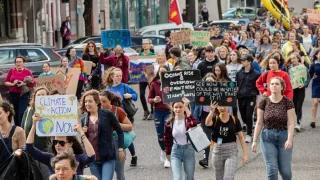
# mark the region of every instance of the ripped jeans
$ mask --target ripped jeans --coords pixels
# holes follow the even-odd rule
[[[154,115],[155,119],[154,119],[156,131],[157,133],[158,140],[161,150],[165,151],[164,138],[164,129],[165,123],[168,118],[170,114],[170,111],[168,110],[161,110],[155,109],[154,111]]]

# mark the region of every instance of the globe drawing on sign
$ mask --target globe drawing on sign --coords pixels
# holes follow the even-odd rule
[[[54,124],[52,120],[50,119],[44,118],[46,119],[41,119],[38,123],[38,127],[39,131],[43,134],[49,134],[53,131],[54,127]]]

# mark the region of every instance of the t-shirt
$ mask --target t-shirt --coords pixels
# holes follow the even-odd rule
[[[229,121],[225,123],[224,124],[218,116],[214,116],[213,119],[213,126],[211,127],[213,131],[212,134],[212,141],[218,143],[218,138],[220,138],[222,139],[222,143],[225,143],[236,142],[236,134],[242,130],[242,128],[239,120],[233,119],[233,117],[229,116]]]
[[[287,98],[284,95],[280,102],[276,103],[271,102],[269,98],[266,98],[262,100],[259,104],[258,108],[264,111],[263,118],[264,128],[268,129],[287,130],[287,122],[288,120],[287,111],[295,107],[292,101]]]

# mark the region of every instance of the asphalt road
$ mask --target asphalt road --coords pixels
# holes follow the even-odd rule
[[[137,102],[139,110],[135,117],[135,130],[137,137],[135,141],[135,145],[138,158],[138,167],[129,167],[131,157],[129,152],[127,150],[127,157],[125,171],[126,180],[167,180],[172,179],[170,168],[165,169],[162,162],[160,162],[160,148],[157,141],[156,133],[154,123],[153,121],[145,121],[141,120],[143,116],[143,110],[139,100]],[[293,180],[320,180],[320,127],[313,129],[309,126],[311,117],[311,96],[310,87],[309,87],[306,94],[306,98],[304,104],[302,126],[303,129],[301,133],[296,133],[294,140],[293,163]],[[266,179],[265,172],[265,167],[261,153],[254,154],[250,152],[250,159],[248,163],[244,165],[240,165],[241,150],[239,145],[239,166],[235,180],[257,180]],[[195,180],[211,180],[215,179],[212,163],[210,160],[210,168],[204,169],[198,165],[198,160],[202,158],[202,153],[197,153],[197,158],[195,174]],[[134,89],[138,91],[138,86],[134,85]]]

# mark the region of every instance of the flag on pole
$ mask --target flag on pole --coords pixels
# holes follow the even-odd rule
[[[169,14],[169,22],[172,22],[178,25],[181,24],[182,24],[183,21],[181,15],[178,2],[176,1],[178,0],[172,0],[170,1]]]

